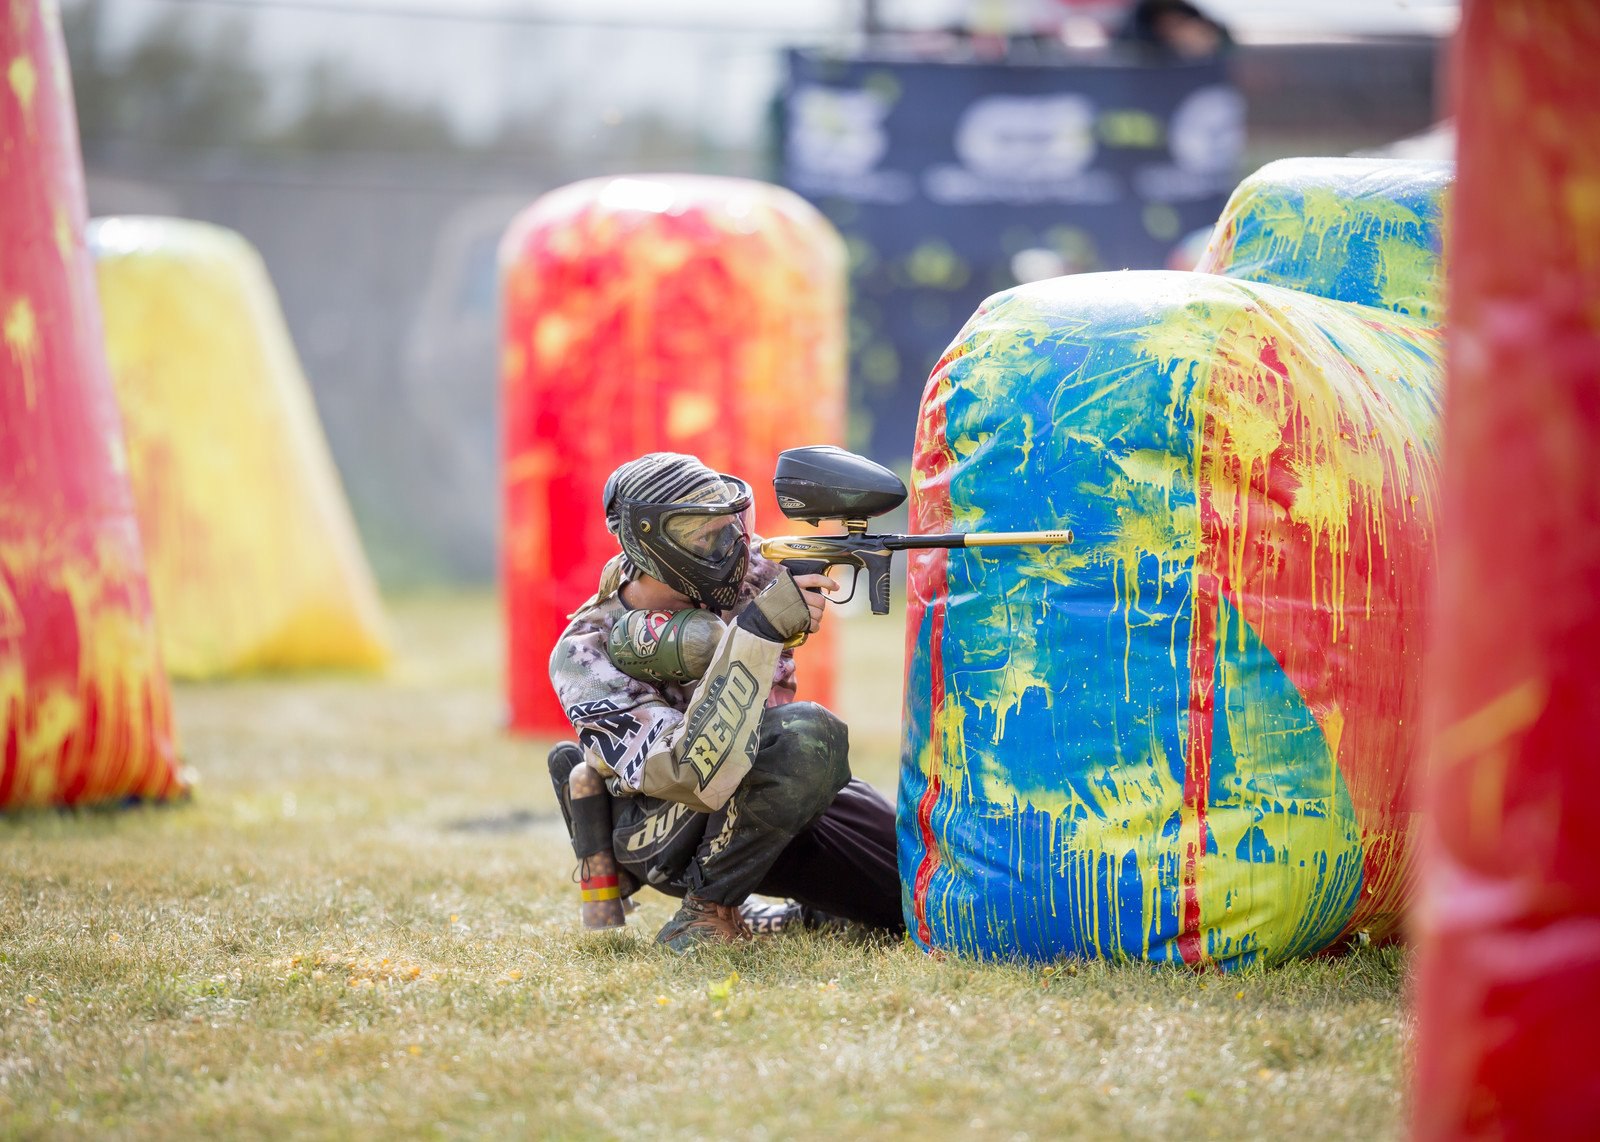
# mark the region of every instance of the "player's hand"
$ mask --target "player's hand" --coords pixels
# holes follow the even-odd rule
[[[796,585],[800,588],[811,615],[808,629],[810,633],[815,633],[819,630],[827,602],[823,591],[836,591],[840,588],[837,581],[825,574],[807,573],[792,576]]]

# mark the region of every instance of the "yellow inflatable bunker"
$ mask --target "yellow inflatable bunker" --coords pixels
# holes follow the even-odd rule
[[[130,465],[163,652],[174,677],[205,678],[262,670],[329,667],[377,668],[387,660],[381,604],[266,268],[255,251],[239,234],[209,224],[165,218],[101,218],[90,225],[89,240],[97,265],[111,368],[126,427]]]

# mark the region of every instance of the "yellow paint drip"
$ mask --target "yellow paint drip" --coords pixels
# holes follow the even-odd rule
[[[7,77],[9,85],[20,106],[30,132],[35,131],[34,112],[34,101],[38,82],[36,69],[31,59],[26,56],[18,56],[10,61],[7,67]]]
[[[573,320],[558,312],[551,312],[542,317],[535,327],[533,337],[534,354],[542,369],[551,369],[567,351],[576,334],[577,328]]]
[[[36,373],[39,348],[39,330],[32,305],[28,297],[18,297],[7,310],[0,333],[19,368],[23,378],[25,408],[33,410],[36,400]]]
[[[1118,502],[1116,528],[1111,534],[1085,552],[1085,560],[1113,568],[1114,609],[1121,609],[1124,621],[1124,700],[1131,697],[1129,666],[1136,612],[1146,619],[1153,617],[1144,600],[1143,581],[1145,559],[1155,560],[1153,607],[1159,604],[1167,587],[1192,568],[1198,547],[1198,516],[1193,502],[1172,503],[1159,488],[1131,483],[1118,479],[1109,494]]]
[[[1432,520],[1437,492],[1434,467],[1412,456],[1413,442],[1431,440],[1432,400],[1423,388],[1377,381],[1377,377],[1399,377],[1415,367],[1393,335],[1435,345],[1439,334],[1430,324],[1409,325],[1403,316],[1385,317],[1391,338],[1380,336],[1350,307],[1318,306],[1311,318],[1293,307],[1263,304],[1250,306],[1235,317],[1219,349],[1229,366],[1212,370],[1206,406],[1218,410],[1213,459],[1206,473],[1218,512],[1235,530],[1226,574],[1235,587],[1245,584],[1247,476],[1276,449],[1287,448],[1286,465],[1297,484],[1290,502],[1290,519],[1310,532],[1314,552],[1326,552],[1331,574],[1321,574],[1322,559],[1312,558],[1311,604],[1331,613],[1335,638],[1343,629],[1353,541],[1366,546],[1385,532],[1390,511]],[[1366,515],[1370,531],[1357,538],[1350,534],[1351,511],[1358,504]],[[1269,352],[1283,362],[1284,374],[1256,365]],[[1370,607],[1371,578],[1359,584],[1361,607]],[[1271,287],[1238,287],[1262,292],[1263,300],[1271,297]],[[1240,480],[1229,478],[1230,464],[1239,466]],[[1281,426],[1275,441],[1269,425]]]
[[[948,693],[939,708],[933,712],[930,746],[937,758],[937,769],[925,766],[925,772],[937,774],[953,793],[964,793],[967,774],[967,750],[965,742],[965,721],[967,712],[956,695]]]
[[[1019,549],[1014,557],[1017,573],[1022,577],[1048,581],[1063,586],[1073,586],[1077,581],[1077,572],[1090,565],[1091,557],[1087,552],[1075,549],[1071,544],[1058,544],[1036,549]]]
[[[155,637],[148,616],[128,608],[129,586],[143,576],[126,552],[107,540],[85,539],[82,527],[60,526],[48,537],[0,544],[0,564],[14,580],[30,579],[37,589],[66,596],[79,651],[75,671],[65,678],[26,677],[18,655],[0,655],[0,715],[12,710],[21,715],[17,779],[12,805],[41,806],[59,802],[64,785],[79,785],[88,800],[118,801],[129,796],[152,796],[169,786],[174,746],[164,677],[154,649]],[[0,602],[0,638],[22,636],[25,618],[8,592]],[[87,697],[96,699],[96,728],[92,738],[83,732]]]
[[[1232,755],[1233,781],[1210,796],[1205,813],[1211,844],[1198,885],[1207,939],[1222,947],[1252,946],[1269,962],[1288,948],[1318,946],[1333,936],[1343,917],[1332,898],[1348,892],[1361,859],[1361,843],[1352,805],[1335,760],[1336,736],[1330,740],[1319,725],[1294,718],[1281,702],[1272,673],[1228,648],[1244,640],[1230,637],[1229,626],[1243,626],[1242,616],[1225,604],[1218,615],[1217,644],[1227,742]],[[1306,754],[1313,751],[1323,754],[1322,765],[1307,765]]]
[[[1142,563],[1152,558],[1156,564],[1154,601],[1159,603],[1167,585],[1193,562],[1196,550],[1198,524],[1194,506],[1185,502],[1169,508],[1164,503],[1140,502],[1137,496],[1120,487],[1113,490],[1112,495],[1122,497],[1116,530],[1091,554],[1099,563],[1112,565],[1118,572],[1116,603],[1130,622],[1135,611],[1143,611]]]
[[[1083,788],[1095,790],[1094,797],[1079,796],[1066,781],[1054,786],[1016,786],[997,772],[985,772],[984,800],[997,811],[1015,815],[1026,809],[1043,813],[1069,827],[1056,857],[1055,875],[1060,879],[1073,866],[1084,880],[1054,894],[1056,900],[1074,899],[1083,903],[1073,919],[1075,929],[1089,935],[1088,946],[1103,948],[1139,947],[1146,956],[1161,897],[1160,879],[1150,873],[1172,854],[1174,845],[1162,837],[1165,824],[1183,805],[1183,784],[1175,772],[1157,731],[1162,715],[1149,708],[1134,718],[1135,731],[1144,728],[1144,755],[1130,758],[1120,753],[1112,765],[1096,765],[1096,758],[1060,758],[1060,771],[1080,774]],[[1109,909],[1109,930],[1102,922],[1100,901],[1118,899],[1125,888],[1118,882],[1122,865],[1131,855],[1134,866],[1147,871],[1138,932],[1124,932],[1122,908]]]
[[[1348,548],[1349,537],[1347,533],[1351,501],[1351,480],[1349,474],[1334,464],[1319,462],[1314,458],[1303,457],[1288,466],[1298,483],[1290,504],[1290,518],[1309,528],[1315,545],[1326,542],[1341,553]]]
[[[53,210],[53,234],[58,253],[63,264],[71,267],[77,247],[76,234],[71,218],[65,209],[58,206]]]
[[[1226,439],[1221,444],[1239,461],[1242,483],[1248,486],[1258,464],[1264,469],[1266,462],[1281,444],[1287,409],[1281,400],[1270,402],[1262,399],[1259,390],[1252,392],[1233,390],[1223,394],[1218,420]]]
[[[1021,434],[1021,443],[1018,449],[1019,459],[1014,471],[1019,474],[1023,474],[1027,472],[1034,445],[1036,433],[1034,417],[1031,413],[1024,413],[1017,417],[1018,430]]]
[[[1030,691],[1038,690],[1044,694],[1046,707],[1051,704],[1051,689],[1047,678],[1048,656],[1043,654],[1037,638],[1037,624],[1032,621],[1032,607],[1010,591],[996,602],[996,612],[989,622],[981,624],[988,635],[983,648],[963,646],[963,651],[968,655],[967,668],[951,686],[951,695],[958,694],[974,708],[990,710],[995,720],[995,737],[1003,737],[1008,714],[1020,706]],[[983,649],[1004,648],[987,666],[974,659]],[[1007,630],[1007,636],[997,642],[991,637],[994,629]],[[973,598],[966,605],[974,605],[978,600]]]
[[[1328,746],[1330,764],[1338,758],[1345,724],[1344,712],[1335,706],[1322,713],[1318,719]]]
[[[1430,232],[1430,218],[1398,198],[1376,193],[1373,180],[1387,177],[1382,171],[1314,160],[1291,160],[1270,164],[1241,184],[1228,204],[1201,267],[1211,272],[1320,291],[1338,281],[1348,268],[1365,273],[1368,257],[1352,257],[1355,250],[1371,251],[1371,302],[1396,312],[1437,320],[1442,316],[1444,278],[1437,241],[1442,228]],[[1444,213],[1443,173],[1433,173],[1432,207]],[[1365,294],[1368,283],[1352,280],[1344,284]]]
[[[669,402],[667,414],[667,433],[670,438],[679,440],[708,431],[716,424],[719,413],[718,406],[708,394],[695,392],[681,392],[673,395]]]
[[[1560,206],[1565,218],[1564,228],[1567,233],[1577,235],[1600,235],[1600,174],[1571,172],[1560,189]],[[1591,280],[1600,268],[1600,241],[1574,241],[1571,246],[1580,263],[1579,268],[1587,279]]]
[[[1124,454],[1112,453],[1110,458],[1120,468],[1130,484],[1138,484],[1159,490],[1170,497],[1175,486],[1181,479],[1186,468],[1183,459],[1169,452],[1146,449],[1139,449]]]
[[[1380,277],[1378,284],[1380,295],[1385,305],[1392,310],[1418,317],[1436,317],[1439,269],[1437,254],[1401,237],[1385,237],[1376,243]]]

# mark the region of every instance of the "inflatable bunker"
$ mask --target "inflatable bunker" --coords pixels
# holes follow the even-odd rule
[[[0,20],[0,59],[6,60],[8,81],[0,91],[0,298],[0,809],[169,799],[185,793],[172,728],[168,681],[161,665],[116,403],[106,368],[92,266],[84,246],[86,202],[64,49],[55,4],[14,3]]]
[[[165,660],[175,677],[208,678],[266,670],[382,667],[387,658],[382,606],[310,394],[265,267],[253,247],[235,231],[171,217],[98,218],[90,227],[111,369],[127,432],[129,461]]]
[[[844,432],[846,249],[838,233],[816,209],[789,190],[748,179],[686,174],[594,178],[554,190],[532,203],[509,226],[500,246],[503,306],[504,533],[503,572],[507,626],[507,680],[511,727],[521,733],[568,734],[571,727],[549,684],[548,658],[570,615],[595,591],[601,566],[619,550],[600,509],[604,481],[619,464],[653,450],[693,453],[714,469],[742,477],[753,487],[756,530],[781,535],[794,527],[780,514],[770,479],[780,450],[799,445],[839,442]],[[827,626],[795,653],[801,697],[827,703],[832,692],[835,633]]]
[[[1589,1137],[1600,1119],[1600,1074],[1589,1038],[1600,1019],[1600,877],[1595,860],[1596,716],[1600,709],[1600,400],[1600,67],[1600,5],[1541,0],[1527,4],[1465,3],[1453,46],[1456,74],[1490,80],[1461,84],[1456,101],[1461,179],[1453,200],[1450,370],[1440,537],[1440,591],[1428,682],[1431,745],[1424,797],[1425,855],[1414,928],[1420,946],[1410,996],[1417,1021],[1408,1138],[1413,1142],[1455,1142],[1460,1139],[1534,1140]]]
[[[1454,172],[1450,163],[1360,158],[1297,160],[1273,162],[1245,180],[1232,196],[1196,269],[1246,281],[1277,285],[1328,298],[1377,307],[1436,322],[1442,320],[1444,285],[1442,258],[1446,203]]]
[[[1110,956],[1230,967],[1312,953],[1359,932],[1377,941],[1395,936],[1411,889],[1414,827],[1406,796],[1416,753],[1423,625],[1432,587],[1442,331],[1411,305],[1437,316],[1437,215],[1398,206],[1341,163],[1270,167],[1236,194],[1207,258],[1214,273],[1147,272],[1085,275],[1022,286],[985,301],[935,368],[922,400],[913,465],[913,531],[1071,528],[1070,547],[914,552],[908,568],[908,662],[899,826],[908,923],[919,944],[985,957]],[[1249,239],[1292,202],[1322,202],[1316,240]],[[1411,240],[1416,256],[1328,253],[1330,243]],[[1433,169],[1387,183],[1433,203],[1449,172]],[[1269,283],[1350,289],[1354,302]],[[1237,277],[1227,254],[1256,250]],[[1412,265],[1403,291],[1386,266]]]

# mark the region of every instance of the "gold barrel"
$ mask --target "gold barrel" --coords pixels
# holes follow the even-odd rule
[[[1071,529],[1015,532],[981,532],[969,533],[964,536],[965,541],[962,546],[968,547],[1053,545],[1073,542],[1074,537]]]

